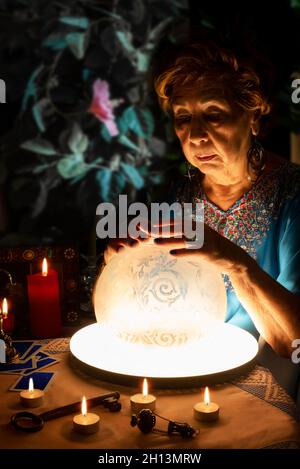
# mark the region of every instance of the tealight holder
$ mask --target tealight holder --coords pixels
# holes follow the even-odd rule
[[[196,403],[193,408],[194,414],[194,418],[197,420],[207,422],[211,422],[215,421],[219,419],[219,412],[220,408],[218,404],[210,401],[209,389],[206,386],[204,397],[204,401]]]

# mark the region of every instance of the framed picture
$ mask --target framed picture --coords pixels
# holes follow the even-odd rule
[[[10,247],[0,248],[0,299],[8,297],[12,312],[11,317],[14,321],[14,327],[11,323],[9,327],[13,328],[16,335],[24,336],[30,332],[29,323],[29,315],[27,285],[27,276],[31,274],[42,272],[42,267],[43,259],[46,257],[49,267],[57,271],[59,280],[60,290],[60,299],[62,320],[62,324],[66,326],[75,325],[79,323],[79,253],[76,245],[56,245],[54,246]]]

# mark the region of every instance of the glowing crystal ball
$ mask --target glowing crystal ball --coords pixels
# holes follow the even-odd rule
[[[126,248],[112,258],[105,267],[97,281],[94,292],[94,305],[97,321],[108,329],[113,336],[120,338],[127,342],[162,346],[166,347],[182,345],[204,337],[216,326],[225,321],[226,309],[226,293],[224,284],[221,274],[210,264],[195,256],[189,259],[177,258],[169,254],[169,249],[149,244],[141,244],[133,248]]]

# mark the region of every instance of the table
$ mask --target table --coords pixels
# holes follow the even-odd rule
[[[112,413],[100,406],[92,410],[100,415],[101,423],[100,431],[96,434],[85,436],[74,433],[72,429],[72,415],[46,422],[45,427],[38,433],[28,434],[17,431],[9,423],[11,415],[21,409],[18,393],[7,390],[19,378],[15,375],[0,375],[0,449],[90,449],[94,448],[119,449],[155,449],[166,448],[195,449],[225,448],[236,449],[269,448],[300,448],[300,427],[296,407],[292,400],[274,379],[270,371],[258,365],[249,373],[232,382],[210,387],[212,401],[217,402],[220,406],[220,418],[218,422],[212,423],[197,422],[193,417],[193,405],[203,398],[203,392],[198,389],[184,390],[153,390],[157,398],[157,413],[170,419],[189,423],[195,428],[201,429],[196,439],[186,440],[177,435],[169,436],[159,433],[143,434],[136,428],[130,427],[130,396],[138,390],[114,384],[107,383],[88,377],[70,366],[68,348],[68,339],[54,339],[46,345],[48,352],[59,358],[60,362],[45,369],[56,373],[47,391],[44,406],[36,410],[38,413],[81,400],[83,394],[88,398],[116,390],[121,394],[122,411],[118,413]],[[166,429],[167,423],[157,418],[157,428]]]

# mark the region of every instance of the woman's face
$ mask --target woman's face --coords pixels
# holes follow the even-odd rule
[[[256,125],[253,114],[244,112],[241,108],[234,104],[232,99],[225,93],[222,84],[203,84],[196,89],[181,90],[181,94],[177,93],[172,105],[175,131],[179,139],[184,153],[187,160],[205,174],[218,177],[222,176],[233,177],[242,171],[247,171],[247,152],[250,146],[251,130]]]

